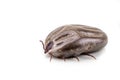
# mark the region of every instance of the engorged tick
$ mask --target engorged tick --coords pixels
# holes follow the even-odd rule
[[[45,45],[40,39],[40,42],[42,42],[43,48],[45,52],[43,53],[47,53],[51,56],[50,61],[52,58],[53,57],[60,58],[66,60],[64,59],[71,58],[76,58],[79,62],[79,60],[78,56],[83,55],[87,55],[95,59],[97,59],[92,55],[91,54],[91,53],[97,51],[101,49],[106,45],[108,41],[107,36],[103,31],[97,28],[83,25],[65,25],[63,26],[62,26],[56,29],[50,33],[47,37],[45,41]]]

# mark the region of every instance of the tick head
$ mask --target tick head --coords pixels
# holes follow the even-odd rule
[[[44,50],[45,52],[43,53],[47,53],[51,48],[52,50],[53,45],[54,45],[53,41],[50,41],[46,46]]]
[[[45,47],[45,45],[42,40],[39,41],[42,43],[44,51],[44,53],[47,53],[51,48],[52,50],[53,45],[53,41],[50,41]]]

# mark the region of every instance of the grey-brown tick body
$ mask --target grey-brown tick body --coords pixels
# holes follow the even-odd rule
[[[91,27],[83,25],[66,25],[61,27],[60,27],[51,32],[47,37],[45,41],[45,44],[43,44],[43,47],[45,51],[45,53],[47,53],[51,55],[51,57],[53,56],[55,57],[64,59],[74,57],[78,59],[79,60],[77,57],[81,55],[86,55],[90,56],[94,58],[95,57],[89,54],[92,52],[97,51],[104,47],[107,43],[107,37],[105,33],[101,30],[97,28],[93,27]]]

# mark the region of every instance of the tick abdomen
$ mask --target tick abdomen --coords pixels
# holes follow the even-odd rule
[[[63,57],[65,58],[73,56],[77,56],[83,53],[87,53],[92,52],[99,50],[104,47],[107,43],[107,37],[105,33],[101,30],[97,28],[81,25],[67,25],[60,27],[51,32],[46,39],[45,44],[46,48],[47,46],[52,40],[53,44],[53,45],[48,52],[49,53],[56,57]]]

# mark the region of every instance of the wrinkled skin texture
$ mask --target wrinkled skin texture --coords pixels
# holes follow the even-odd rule
[[[65,58],[76,57],[80,55],[85,53],[90,54],[92,52],[97,51],[104,47],[107,43],[108,42],[106,34],[101,30],[97,28],[93,27],[91,27],[83,25],[66,25],[61,27],[60,27],[51,32],[47,37],[45,41],[45,53],[47,53],[55,57],[60,58]]]

